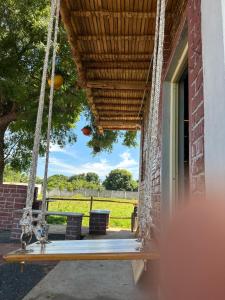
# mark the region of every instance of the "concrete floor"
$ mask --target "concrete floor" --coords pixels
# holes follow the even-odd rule
[[[142,300],[147,299],[139,289],[134,284],[133,280],[131,262],[125,261],[82,261],[78,262],[60,262],[42,281],[37,284],[23,300]]]
[[[142,291],[134,284],[131,261],[79,261],[77,262],[61,262],[41,281],[33,288],[23,300],[146,300],[147,298],[143,291]],[[85,239],[94,238],[132,238],[135,236],[129,231],[121,230],[111,231],[109,230],[106,236],[91,236],[86,235]],[[63,227],[52,227],[52,225],[50,230],[52,233],[59,232],[63,233],[64,229]]]

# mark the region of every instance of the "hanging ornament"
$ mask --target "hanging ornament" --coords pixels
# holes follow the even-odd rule
[[[81,130],[85,136],[90,136],[92,134],[92,130],[90,126],[86,126],[81,129]]]
[[[61,72],[60,71],[56,71],[55,73],[54,80],[54,89],[56,90],[60,89],[64,82],[64,79]],[[48,84],[50,88],[51,86],[51,78],[48,78]]]
[[[56,90],[60,89],[64,82],[64,78],[62,72],[61,73],[60,68],[61,60],[58,55],[56,58],[56,66],[54,78],[54,89]],[[51,86],[51,78],[49,75],[48,80],[48,84],[50,88]],[[51,72],[48,73],[51,74]]]

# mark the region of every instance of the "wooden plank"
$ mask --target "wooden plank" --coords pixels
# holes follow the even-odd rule
[[[106,39],[104,40],[116,41],[125,40],[129,41],[133,41],[137,40],[139,41],[143,40],[145,41],[149,40],[150,41],[154,41],[154,35],[77,35],[76,38],[79,41],[96,41]]]
[[[109,109],[110,110],[100,111],[99,113],[99,117],[101,121],[104,118],[116,116],[120,117],[124,116],[122,117],[134,118],[138,118],[138,114],[139,110],[135,111],[127,111],[129,110],[125,111],[124,110],[122,111],[118,111],[120,110],[113,111]]]
[[[119,98],[115,98],[107,97],[109,98],[103,97],[101,98],[94,98],[95,105],[96,104],[101,104],[99,105],[110,104],[124,104],[128,105],[128,104],[132,106],[133,105],[138,105],[140,104],[142,99],[140,98],[123,98],[117,97]]]
[[[86,82],[86,86],[87,88],[104,89],[113,89],[138,90],[150,89],[149,83],[147,86],[146,82],[142,81],[129,81],[123,82],[120,80],[113,80],[109,81],[103,80],[91,80],[93,81],[88,81]]]
[[[124,11],[119,11],[119,12],[99,10],[100,11],[72,11],[73,16],[76,17],[86,17],[84,18],[94,17],[101,18],[99,17],[115,18],[119,18],[117,19],[124,18],[137,18],[144,19],[142,18],[152,19],[156,17],[156,13],[154,12],[142,12]]]
[[[100,117],[100,122],[103,121],[110,121],[117,122],[115,121],[120,122],[125,120],[128,121],[135,121],[139,122],[142,118],[143,117],[137,116],[139,114],[136,114],[136,116],[122,115],[124,116],[119,115],[115,116],[116,115],[110,115],[110,112],[109,115],[105,117]]]
[[[106,104],[102,105],[97,105],[98,110],[101,111],[106,111],[110,110],[115,111],[122,111],[120,112],[124,111],[131,112],[129,113],[135,112],[140,110],[140,105],[131,105],[133,106],[125,105],[115,105],[115,104],[110,106],[109,104]]]
[[[111,120],[109,121],[100,121],[101,126],[104,128],[108,127],[121,128],[126,128],[130,127],[138,129],[138,128],[140,125],[140,120],[139,122],[137,121],[129,121],[123,120],[122,122],[120,121],[114,120],[116,121]]]
[[[151,54],[149,53],[130,54],[118,53],[81,53],[81,60],[83,61],[98,60],[98,59],[101,61],[126,61],[124,62],[134,61],[134,60],[138,62],[139,61],[148,60],[149,62],[151,58]]]
[[[121,68],[122,69],[148,69],[149,65],[149,61],[148,60],[144,61],[138,61],[140,62],[134,61],[127,62],[123,61],[120,61],[116,60],[118,61],[104,62],[85,62],[85,68],[88,69],[100,69],[98,70],[105,69],[111,69],[109,70]]]
[[[19,250],[10,253],[4,256],[4,260],[7,262],[16,262],[39,261],[63,261],[70,260],[68,261],[79,260],[137,260],[141,259],[150,260],[159,260],[159,253],[155,252],[145,252],[141,250],[141,243],[134,239],[108,239],[106,240],[97,240],[57,241],[53,241],[50,243],[43,246],[36,242],[37,243],[32,244],[27,247],[28,252],[25,253]]]

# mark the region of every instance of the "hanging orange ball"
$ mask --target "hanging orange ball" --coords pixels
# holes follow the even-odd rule
[[[64,81],[64,79],[62,75],[60,74],[55,74],[54,79],[54,89],[57,90],[63,85]],[[50,79],[49,77],[48,82],[49,87],[51,87],[51,77]]]
[[[85,127],[81,129],[81,130],[85,136],[90,136],[92,132],[92,131],[90,126],[85,126]]]

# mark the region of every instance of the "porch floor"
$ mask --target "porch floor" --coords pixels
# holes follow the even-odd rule
[[[49,299],[60,300],[142,300],[149,299],[143,290],[140,290],[134,283],[133,278],[131,261],[77,261],[73,262],[67,261],[56,264],[58,265],[30,291],[23,300],[45,300]],[[135,236],[130,231],[122,230],[109,230],[105,236],[92,236],[86,235],[85,239],[102,239],[113,238],[117,239],[122,238],[131,238]],[[63,226],[51,226],[51,233],[61,232],[63,235],[64,231]]]

